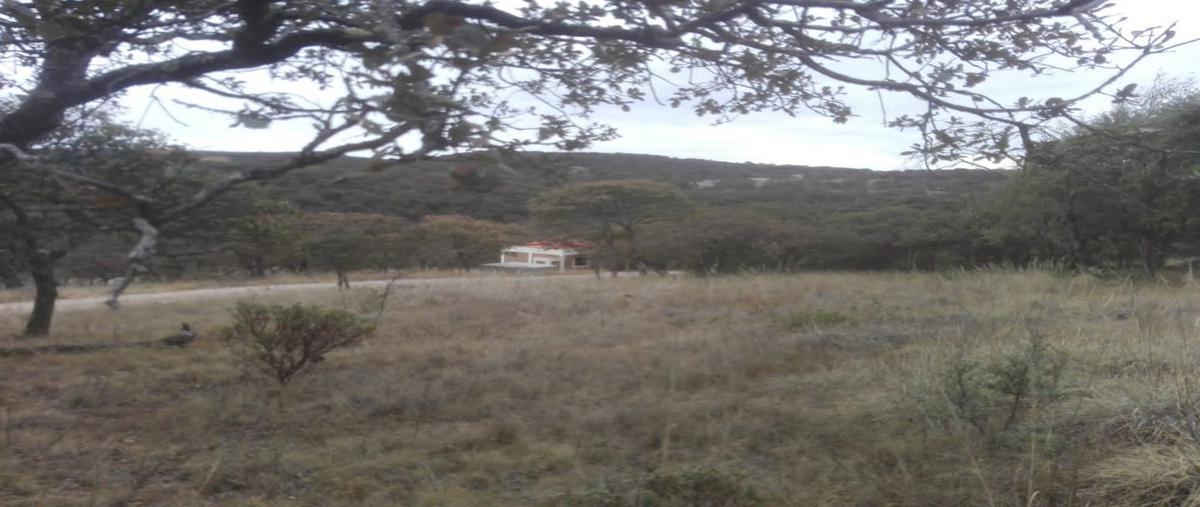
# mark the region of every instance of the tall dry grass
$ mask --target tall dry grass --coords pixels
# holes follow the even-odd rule
[[[818,274],[700,279],[659,277],[549,282],[497,279],[452,286],[400,288],[389,301],[378,334],[361,347],[336,354],[282,391],[253,372],[243,371],[213,339],[181,351],[154,347],[120,348],[87,354],[0,358],[0,504],[30,505],[633,505],[653,475],[700,470],[742,481],[770,505],[1193,505],[1200,496],[1200,382],[1197,378],[1200,296],[1193,287],[1135,284],[1032,272],[995,271],[945,274]],[[185,320],[210,337],[225,321],[232,302],[128,307],[120,312],[74,311],[61,315],[55,336],[31,343],[136,342],[167,334]],[[275,295],[279,302],[304,301],[363,311],[373,302],[371,290]],[[0,331],[18,331],[19,319],[0,315]]]

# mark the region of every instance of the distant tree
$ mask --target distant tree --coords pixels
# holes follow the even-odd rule
[[[970,226],[967,203],[952,203],[936,202],[896,204],[842,214],[836,217],[831,227],[839,227],[856,236],[855,240],[864,255],[859,258],[868,261],[858,267],[876,269],[930,270],[971,264],[973,251],[978,235]]]
[[[681,220],[693,209],[694,204],[677,186],[645,180],[624,180],[581,183],[554,189],[540,195],[531,201],[530,208],[536,224],[553,233],[575,235],[598,241],[601,249],[607,252],[619,251],[618,240],[626,240],[629,250],[629,260],[635,264],[642,261],[637,251],[638,231],[648,224]]]
[[[521,241],[528,235],[521,227],[454,215],[425,217],[415,228],[414,240],[418,247],[423,262],[428,266],[443,267],[452,267],[465,270],[470,270],[482,264],[496,259],[502,248]]]
[[[748,269],[763,270],[784,270],[787,266],[786,256],[790,244],[798,241],[794,230],[777,217],[766,212],[742,208],[709,208],[700,210],[682,221],[662,224],[647,229],[639,248],[643,255],[657,265],[665,265],[682,268],[698,274],[734,273]]]
[[[983,247],[995,251],[1006,261],[1021,265],[1037,262],[1059,263],[1072,269],[1093,267],[1098,264],[1099,227],[1110,218],[1112,208],[1092,209],[1083,203],[1099,203],[1108,201],[1098,188],[1090,185],[1082,178],[1068,171],[1031,170],[1013,173],[1004,187],[996,190],[990,197],[986,213],[990,219],[979,225]]]
[[[407,246],[403,240],[409,224],[401,219],[384,215],[356,213],[306,213],[301,219],[307,232],[305,247],[312,268],[333,270],[336,276],[339,289],[350,289],[349,272],[373,267],[394,268],[403,260],[397,253]]]
[[[1024,170],[1013,178],[1006,199],[1000,202],[1002,216],[1019,217],[1002,222],[1027,230],[1030,214],[1036,214],[1055,229],[1037,234],[1044,250],[1056,252],[1068,265],[1084,267],[1109,266],[1118,268],[1137,263],[1148,276],[1153,276],[1172,254],[1193,254],[1179,249],[1192,241],[1200,227],[1200,171],[1195,150],[1200,144],[1200,93],[1191,82],[1162,79],[1140,96],[1117,105],[1114,109],[1062,134],[1059,139],[1038,145]]]
[[[127,255],[130,246],[136,239],[136,235],[127,234],[107,234],[96,236],[68,253],[62,261],[62,272],[71,279],[84,280],[90,283],[96,281],[107,284],[111,281],[124,275],[127,265]]]
[[[247,215],[232,218],[224,235],[225,243],[234,257],[251,277],[265,277],[270,268],[286,265],[296,270],[304,266],[304,244],[307,238],[305,229],[302,225],[303,215],[299,209],[287,202],[261,200],[250,203]]]

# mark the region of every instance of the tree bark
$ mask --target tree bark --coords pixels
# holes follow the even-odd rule
[[[111,290],[110,295],[105,304],[114,310],[119,309],[119,299],[136,278],[151,272],[145,262],[155,253],[158,241],[159,229],[144,217],[139,216],[132,221],[133,225],[141,234],[140,238],[128,255],[125,274],[117,285]]]
[[[1143,269],[1147,278],[1152,279],[1156,278],[1158,273],[1158,269],[1162,267],[1164,259],[1162,255],[1162,250],[1160,247],[1159,242],[1151,238],[1143,238],[1140,245]]]
[[[44,254],[39,253],[30,257],[30,271],[36,290],[33,310],[29,318],[23,335],[29,337],[48,335],[50,331],[58,295],[58,283],[53,259]]]

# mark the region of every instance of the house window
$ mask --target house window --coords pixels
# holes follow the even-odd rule
[[[578,256],[573,258],[573,267],[587,267],[589,259],[584,256]]]

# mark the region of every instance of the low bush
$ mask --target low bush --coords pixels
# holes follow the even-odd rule
[[[1022,347],[991,357],[978,360],[959,358],[942,372],[942,387],[952,406],[955,415],[968,423],[982,436],[989,437],[1006,432],[1022,423],[1026,414],[1035,406],[1044,406],[1056,400],[1060,393],[1059,383],[1065,363],[1065,356],[1049,347],[1042,340],[1034,339]]]
[[[329,352],[356,344],[375,330],[372,323],[350,312],[311,305],[271,306],[242,301],[238,303],[234,313],[233,323],[222,331],[224,341],[235,357],[274,379],[284,386],[296,375],[321,362]]]

